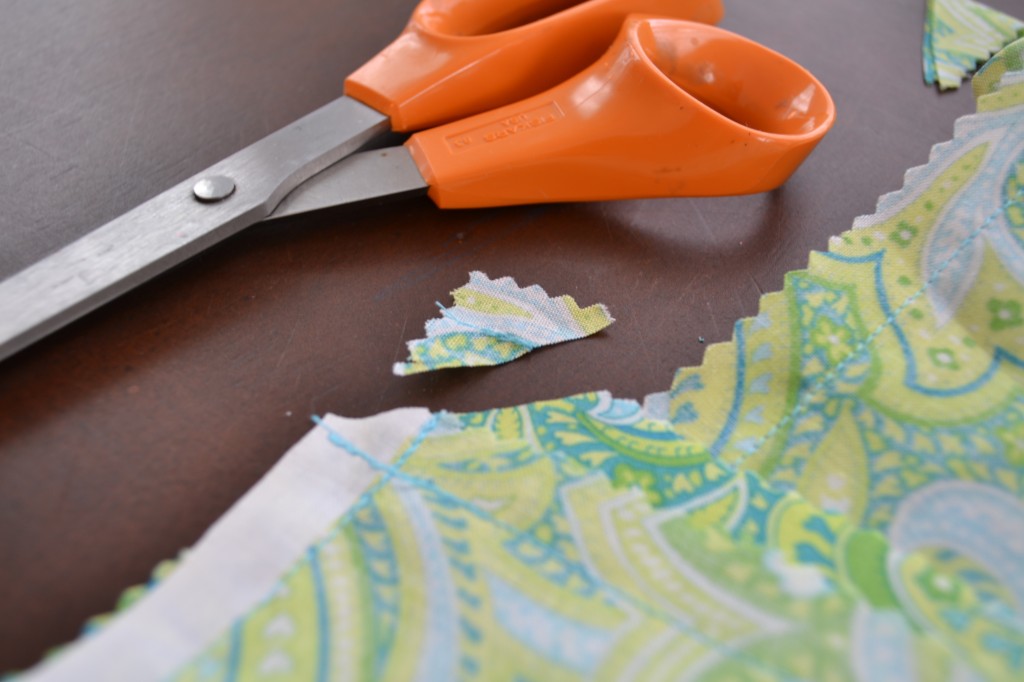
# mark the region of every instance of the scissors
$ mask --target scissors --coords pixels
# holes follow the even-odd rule
[[[441,209],[553,202],[755,193],[776,188],[790,176],[830,128],[835,118],[834,104],[825,87],[804,68],[764,46],[713,26],[722,16],[721,0],[422,0],[401,36],[345,80],[345,95],[177,185],[0,283],[0,360],[206,248],[258,221],[389,195],[427,194]],[[388,131],[415,132],[402,146],[355,153]]]

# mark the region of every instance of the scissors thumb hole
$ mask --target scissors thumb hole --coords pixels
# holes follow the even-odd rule
[[[833,101],[820,81],[793,61],[753,41],[709,25],[680,20],[635,15],[628,17],[614,43],[596,63],[554,88],[511,105],[414,135],[407,144],[438,206],[455,208],[563,201],[582,201],[669,196],[710,196],[752,193],[774,189],[788,178],[831,127],[835,114]]]

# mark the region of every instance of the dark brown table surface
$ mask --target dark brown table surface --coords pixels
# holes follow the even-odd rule
[[[784,272],[805,266],[808,253],[873,209],[879,194],[900,188],[905,169],[925,162],[931,145],[951,137],[954,118],[973,110],[969,88],[942,96],[921,81],[920,50],[924,0],[762,0],[727,3],[724,24],[803,63],[831,89],[840,115],[833,131],[785,187],[769,194],[724,199],[669,199],[442,212],[425,199],[325,213],[250,229],[0,364],[0,662],[0,671],[29,666],[48,648],[74,638],[86,617],[111,609],[122,588],[146,580],[153,565],[191,544],[310,427],[309,414],[329,412],[359,417],[408,404],[461,411],[501,406],[602,388],[633,399],[668,387],[675,367],[700,363],[707,343],[729,340],[735,320],[755,313],[760,293],[781,289]],[[414,4],[413,0],[215,0],[15,0],[5,3],[0,26],[0,277],[6,276],[159,192],[341,94],[342,78],[398,34]],[[540,350],[508,366],[395,378],[390,370],[448,294],[475,269],[609,306],[618,322],[595,338]],[[1020,0],[990,0],[994,7],[1021,13]]]

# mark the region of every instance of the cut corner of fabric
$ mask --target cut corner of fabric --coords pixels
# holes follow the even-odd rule
[[[408,342],[409,359],[394,364],[393,373],[399,377],[446,368],[492,366],[510,362],[539,347],[584,338],[604,329],[615,321],[604,304],[593,304],[582,309],[570,295],[551,297],[538,285],[520,287],[512,277],[490,278],[483,272],[472,271],[468,283],[451,292],[455,304],[448,308],[438,303],[442,317],[428,320],[425,325],[426,337]]]
[[[927,0],[922,53],[924,80],[929,85],[937,84],[941,90],[960,88],[962,81],[982,63],[1005,46],[1024,35],[1024,22],[1014,17],[973,0]]]

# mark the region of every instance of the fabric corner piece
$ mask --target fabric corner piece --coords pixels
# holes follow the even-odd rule
[[[483,272],[474,271],[469,274],[469,282],[451,292],[455,304],[448,308],[438,303],[442,316],[426,321],[425,329],[426,337],[408,342],[409,359],[394,364],[393,373],[399,377],[441,369],[459,367],[494,366],[512,361],[539,347],[587,337],[607,328],[614,320],[604,304],[596,304],[581,308],[570,295],[551,297],[538,284],[521,288],[512,277],[491,278]]]

